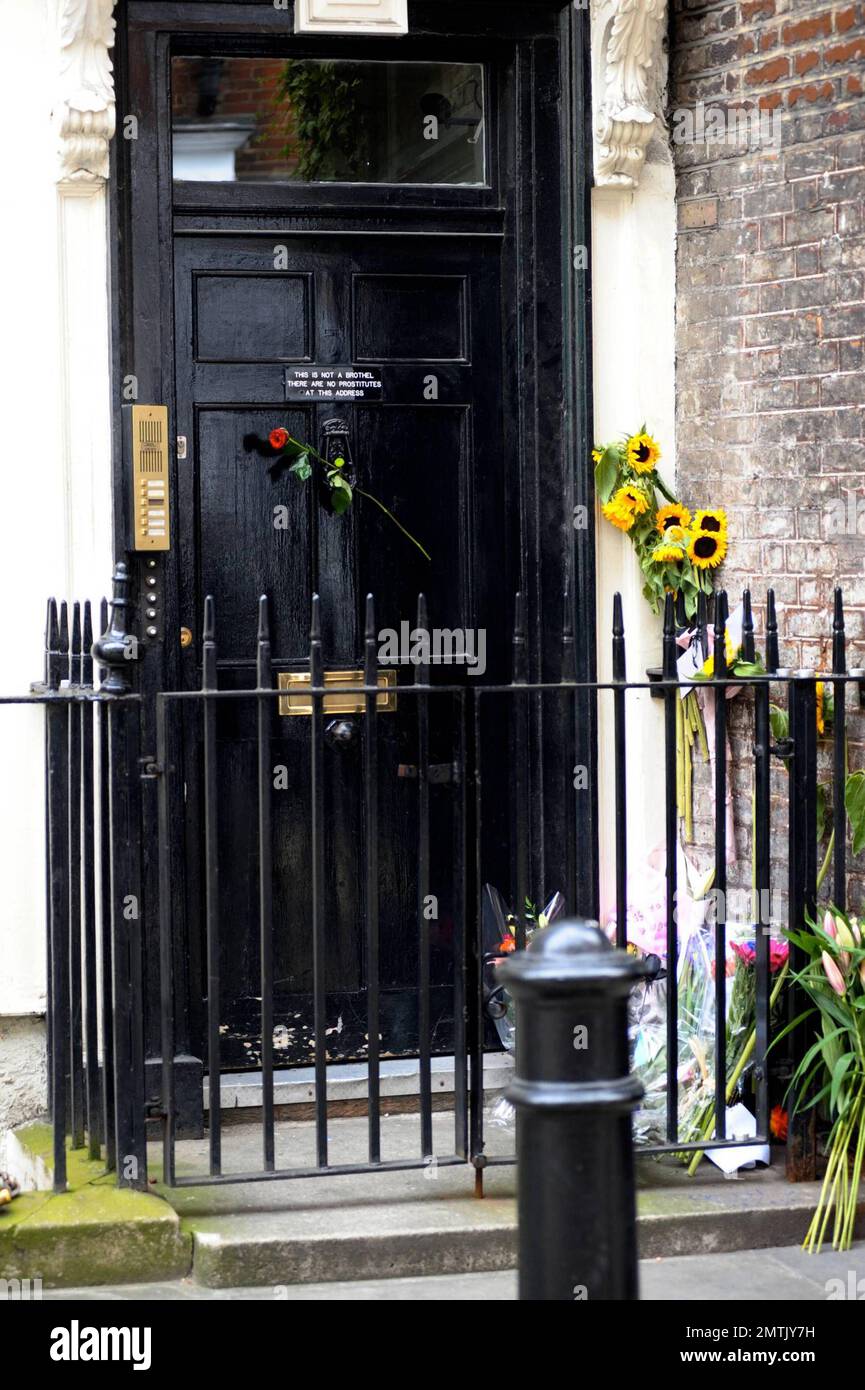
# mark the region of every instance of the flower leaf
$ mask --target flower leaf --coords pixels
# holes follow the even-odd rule
[[[297,477],[300,481],[304,481],[308,480],[312,472],[312,467],[307,453],[301,453],[290,467],[289,472]]]
[[[353,493],[350,485],[343,479],[337,475],[331,479],[331,504],[334,512],[338,515],[342,515],[347,511],[353,500]]]
[[[852,849],[854,854],[859,854],[865,846],[865,771],[860,770],[849,775],[846,780],[845,803],[852,834]]]
[[[608,444],[595,467],[595,486],[601,502],[608,501],[616,485],[618,478],[619,456],[617,446]]]

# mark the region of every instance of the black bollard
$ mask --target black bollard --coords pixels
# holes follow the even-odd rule
[[[612,947],[593,921],[570,920],[540,931],[530,946],[499,965],[498,978],[514,996],[516,1007],[516,1074],[507,1095],[518,1111],[516,1136],[519,1234],[519,1299],[546,1301],[638,1299],[635,1196],[631,1114],[644,1092],[639,1079],[629,1073],[627,1002],[630,989],[648,971],[645,963]]]

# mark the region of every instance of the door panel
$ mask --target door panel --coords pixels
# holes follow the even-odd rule
[[[375,593],[378,630],[415,624],[418,593],[426,594],[433,628],[484,628],[495,662],[505,648],[503,606],[490,601],[507,568],[502,390],[500,248],[499,238],[292,237],[282,251],[282,271],[271,272],[272,247],[255,238],[179,236],[176,244],[177,424],[195,443],[179,503],[178,526],[190,540],[183,594],[187,625],[200,630],[204,596],[215,597],[219,687],[241,689],[255,686],[253,634],[258,597],[270,598],[272,656],[277,670],[306,668],[311,594],[321,594],[325,667],[344,669],[361,667],[365,594]],[[260,1059],[255,726],[254,701],[218,708],[219,786],[230,790],[219,812],[223,1054],[225,1066],[257,1065]],[[418,763],[417,703],[398,696],[396,713],[380,715],[380,949],[383,1053],[400,1054],[417,1048],[417,785],[398,770]],[[285,770],[273,797],[276,1058],[279,1063],[310,1061],[312,948],[309,917],[310,814],[310,727],[308,718],[279,716],[274,703],[271,719],[273,768]],[[365,1055],[363,770],[359,729],[348,747],[324,749],[328,1017],[334,1057]],[[456,784],[432,787],[430,888],[439,903],[430,931],[435,1047],[452,1048],[453,952],[460,906],[453,881]],[[319,448],[323,421],[338,414],[347,421],[357,485],[363,490],[345,516],[333,515],[315,478],[303,486],[285,470],[274,474],[257,446],[277,424]],[[287,404],[285,365],[295,363],[375,365],[381,372],[381,399]],[[431,699],[430,758],[449,765],[457,758],[458,732],[453,698]],[[431,564],[374,503],[373,495],[427,546]],[[464,668],[441,667],[432,674],[439,684],[467,679]],[[196,684],[201,676],[190,652],[185,679]],[[283,507],[286,524],[274,527],[274,509]],[[399,669],[399,682],[412,681],[414,667]]]

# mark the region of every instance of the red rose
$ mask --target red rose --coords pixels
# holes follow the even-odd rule
[[[278,427],[271,431],[269,437],[269,444],[276,450],[282,450],[288,442],[289,438],[289,434],[287,430],[281,427]]]

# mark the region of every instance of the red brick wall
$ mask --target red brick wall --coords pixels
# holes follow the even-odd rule
[[[758,634],[762,634],[764,594],[771,584],[779,600],[782,664],[826,667],[831,657],[831,598],[836,582],[845,587],[851,665],[865,665],[865,445],[863,441],[865,298],[865,97],[865,5],[817,0],[671,0],[670,119],[696,105],[758,109],[779,116],[780,145],[675,144],[680,223],[677,254],[677,446],[680,493],[688,503],[726,506],[730,523],[730,551],[722,577],[733,602],[747,583],[756,601]],[[737,700],[734,715],[739,856],[746,878],[750,813],[750,718],[747,700]],[[838,535],[838,503],[854,508],[859,500],[858,532]],[[861,723],[854,718],[852,759],[861,766]],[[709,840],[705,823],[696,837]]]
[[[257,130],[245,147],[236,153],[235,162],[237,177],[242,180],[282,178],[289,177],[297,162],[296,155],[285,154],[285,147],[292,143],[290,118],[287,107],[275,95],[284,66],[284,59],[234,57],[225,62],[220,75],[218,104],[211,118],[215,121],[254,116]],[[172,108],[174,116],[184,119],[199,119],[197,111],[199,97],[198,78],[202,60],[196,57],[175,58],[172,64]]]

